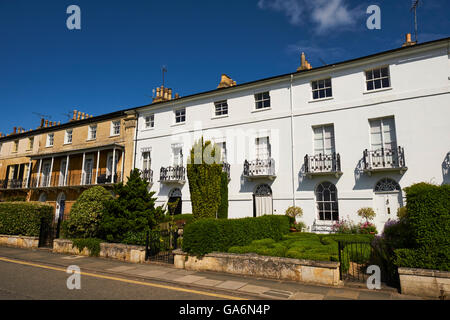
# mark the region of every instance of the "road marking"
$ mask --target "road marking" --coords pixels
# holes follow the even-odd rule
[[[84,272],[80,272],[81,275],[117,281],[134,284],[147,286],[154,287],[171,290],[184,292],[202,295],[210,296],[218,298],[233,300],[247,300],[247,299],[235,297],[227,295],[206,292],[170,286],[144,282],[132,280],[103,275]],[[11,259],[0,257],[0,261],[8,262],[18,264],[47,269],[56,271],[60,271],[66,273],[66,269],[62,268],[47,266],[19,260]]]

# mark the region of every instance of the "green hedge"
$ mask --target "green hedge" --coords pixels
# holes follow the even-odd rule
[[[39,203],[25,202],[2,202],[0,205],[0,234],[11,235],[17,235],[38,237],[40,232],[41,220],[43,218],[45,223],[51,224],[53,215],[53,207]]]
[[[289,233],[289,221],[286,216],[276,215],[267,215],[255,218],[229,219],[202,219],[187,225],[184,230],[183,237],[183,250],[189,254],[202,255],[212,252],[227,252],[230,247],[240,245],[247,245],[256,240],[269,238],[277,241],[281,240],[283,235]]]
[[[406,188],[405,189],[407,197],[407,213],[406,218],[408,226],[410,230],[411,243],[408,247],[395,250],[395,262],[397,266],[416,268],[435,269],[449,271],[450,241],[450,185],[444,185],[440,186],[423,183],[419,183]]]

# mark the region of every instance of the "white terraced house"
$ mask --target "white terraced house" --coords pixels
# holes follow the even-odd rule
[[[172,100],[172,89],[158,88],[153,104],[136,109],[138,114],[134,166],[144,171],[161,205],[181,197],[178,213],[191,213],[190,193],[186,173],[187,156],[194,142],[203,136],[220,145],[225,162],[224,169],[229,172],[229,218],[253,217],[265,214],[283,214],[289,206],[296,205],[303,209],[303,219],[311,232],[329,232],[333,222],[342,218],[360,222],[356,211],[363,207],[372,207],[376,212],[375,224],[380,232],[388,219],[395,219],[398,208],[405,205],[404,188],[418,182],[450,183],[450,38],[420,44],[406,43],[401,48],[327,66],[312,68],[303,55],[301,65],[296,72],[239,85],[224,74],[218,89]]]

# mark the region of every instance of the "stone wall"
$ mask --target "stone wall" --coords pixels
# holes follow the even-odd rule
[[[6,235],[0,235],[0,245],[23,248],[37,248],[39,243],[39,238],[37,237],[22,236]]]
[[[182,268],[187,270],[200,271],[213,271],[252,276],[283,280],[290,280],[308,283],[336,286],[341,284],[339,277],[339,262],[330,262],[303,260],[285,258],[262,256],[254,254],[242,254],[214,253],[208,254],[201,258],[190,256],[180,250],[175,250],[174,264],[176,268]]]
[[[145,262],[145,247],[129,245],[109,243],[100,243],[100,257],[108,258],[118,260],[135,263],[141,263]],[[53,243],[53,252],[58,253],[89,256],[90,252],[86,247],[80,252],[79,248],[74,247],[72,241],[63,239],[56,239]]]
[[[400,277],[401,292],[402,294],[441,299],[445,298],[448,299],[450,290],[450,272],[423,269],[405,268],[398,268],[398,272]]]

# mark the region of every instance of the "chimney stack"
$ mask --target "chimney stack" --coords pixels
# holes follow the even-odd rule
[[[156,97],[154,97],[152,103],[167,101],[169,101],[173,99],[172,92],[173,92],[171,88],[166,88],[163,86],[156,88]]]
[[[297,68],[297,71],[309,70],[312,69],[312,68],[310,64],[306,59],[305,53],[303,52],[302,51],[301,58],[301,66]]]
[[[405,43],[403,43],[402,47],[411,46],[416,44],[416,42],[414,41],[412,41],[411,37],[411,33],[407,33],[405,37]]]
[[[49,122],[48,120],[45,120],[45,126],[47,129]]]
[[[18,127],[14,127],[13,130],[13,134],[16,134],[17,128]]]
[[[38,128],[43,128],[44,127],[44,123],[45,119],[43,117],[41,120],[40,127]]]
[[[222,74],[220,83],[219,84],[217,88],[217,89],[221,88],[225,88],[229,87],[236,86],[236,81],[233,81],[228,75],[224,74]]]

